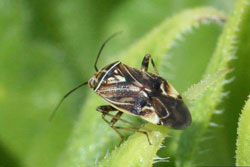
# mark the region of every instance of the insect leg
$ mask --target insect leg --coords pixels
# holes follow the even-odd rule
[[[129,124],[130,124],[136,127],[141,128],[141,127],[133,123],[120,118],[122,114],[123,113],[119,111],[115,116],[109,113],[111,111],[116,111],[118,110],[113,107],[109,105],[105,105],[97,107],[97,109],[95,109],[103,114],[105,114],[105,116],[109,116],[113,118],[110,122],[112,126],[113,125],[119,120],[122,122]]]
[[[156,74],[159,74],[154,62],[153,59],[150,54],[146,54],[144,57],[143,62],[142,60],[141,70],[144,71],[148,71],[149,60],[151,60],[151,63],[153,67]]]
[[[114,128],[119,129],[123,129],[124,130],[136,132],[141,133],[145,135],[146,135],[148,141],[150,145],[152,145],[149,138],[148,132],[140,130],[129,128],[117,126],[114,126]]]
[[[117,130],[120,129],[121,129],[129,131],[137,132],[142,133],[146,135],[149,143],[151,145],[147,131],[151,131],[143,127],[137,125],[133,123],[128,121],[121,118],[120,117],[122,116],[123,112],[119,111],[114,115],[113,115],[108,112],[115,111],[116,111],[116,109],[109,105],[103,105],[105,106],[101,106],[97,107],[97,111],[101,112],[102,114],[102,118],[110,127],[116,131],[121,138],[122,140],[120,144],[124,141],[124,136]],[[125,123],[129,124],[139,129],[145,129],[145,131],[141,130],[138,130],[130,128],[122,127],[118,126],[114,126],[115,124],[118,120]],[[110,121],[105,118],[105,116],[109,116],[112,117],[112,120]]]
[[[107,114],[107,116],[111,116],[112,118],[112,119],[109,123],[110,126],[112,126],[119,120],[123,113],[124,112],[118,111],[115,116],[108,113],[111,111],[116,111],[118,110],[109,105],[104,105],[102,106],[97,107],[97,111],[101,112],[102,114],[106,116]]]
[[[106,114],[102,114],[102,119],[109,125],[110,125],[110,126],[114,131],[115,129],[115,131],[120,137],[122,141],[121,140],[121,144],[123,142],[125,137],[115,128],[113,127],[114,126],[109,124],[111,123],[105,118]]]
[[[123,112],[120,111],[117,113],[116,114],[112,119],[110,122],[110,126],[114,126],[117,121],[119,120],[123,113]]]
[[[107,115],[107,116],[111,116],[113,117],[111,121],[109,122],[105,121],[111,126],[109,127],[113,128],[120,136],[122,136],[118,130],[119,129],[121,129],[129,131],[138,132],[146,135],[148,141],[150,145],[151,145],[151,144],[147,131],[140,130],[136,129],[129,128],[117,126],[114,126],[117,121],[119,120],[126,121],[120,118],[123,113],[124,112],[119,111],[118,114],[117,112],[115,116],[114,116],[110,114],[111,115]],[[125,122],[133,125],[135,125],[133,123],[127,121]],[[125,138],[121,137],[122,138],[122,140],[120,144],[125,140],[123,139]],[[136,125],[136,127],[141,128],[143,127],[139,127]]]
[[[107,117],[107,114],[110,115],[112,114],[109,114],[110,111],[116,111],[116,109],[109,105],[104,105],[102,106],[97,107],[97,111],[101,112],[102,114],[102,118],[110,127],[116,131],[116,132],[121,138],[122,139],[121,143],[123,142],[125,137],[115,128],[113,126],[117,121],[120,118],[116,119],[116,117],[112,115],[113,116],[113,119],[110,121],[105,118],[106,115]],[[118,115],[119,118],[122,114],[119,114],[119,112],[115,115]]]
[[[142,127],[129,121],[125,120],[121,118],[117,118],[116,114],[115,116],[109,113],[105,113],[106,116],[109,116],[118,120],[122,122],[126,123],[135,127],[139,129],[143,129],[147,131],[152,131],[144,127]]]

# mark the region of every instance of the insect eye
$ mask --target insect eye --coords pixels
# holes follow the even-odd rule
[[[97,83],[97,79],[93,77],[88,81],[88,84],[90,88],[94,88],[95,87]]]

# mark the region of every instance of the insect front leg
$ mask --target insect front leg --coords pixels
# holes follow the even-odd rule
[[[147,73],[148,70],[149,62],[151,59],[151,63],[153,67],[156,74],[159,75],[158,71],[153,60],[153,59],[150,54],[146,54],[144,57],[143,61],[142,62],[141,69],[142,71],[146,71]]]

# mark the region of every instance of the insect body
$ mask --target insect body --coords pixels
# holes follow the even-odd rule
[[[148,67],[148,63],[150,59],[155,69],[156,69],[154,65],[153,60],[149,54],[144,57],[141,70],[134,68],[128,66],[118,61],[108,65],[98,72],[89,80],[88,85],[100,96],[110,105],[108,109],[113,110],[118,110],[118,111],[138,116],[154,124],[167,126],[176,129],[183,129],[189,126],[191,122],[191,117],[189,112],[187,108],[183,102],[181,97],[178,93],[168,82],[158,75],[147,72]],[[105,112],[109,112],[106,108]],[[99,107],[99,112],[101,109]]]
[[[145,120],[154,124],[161,125],[177,129],[183,129],[188,127],[191,123],[191,116],[189,111],[178,92],[164,79],[160,77],[151,55],[147,54],[143,59],[141,69],[137,69],[126,65],[119,61],[117,61],[106,66],[99,71],[97,67],[97,63],[100,55],[106,43],[117,34],[115,34],[107,39],[101,47],[96,59],[95,66],[96,73],[88,81],[81,84],[66,94],[59,103],[52,115],[51,119],[58,108],[66,97],[76,90],[84,85],[87,85],[91,88],[110,105],[106,105],[97,107],[97,111],[101,112],[103,120],[109,124],[120,136],[124,140],[124,136],[119,131],[120,129],[138,132],[145,134],[150,142],[147,131],[123,127],[115,125],[118,120],[128,123],[137,127],[139,126],[120,118],[124,112],[136,116],[138,116]],[[148,72],[149,60],[154,67],[155,74]],[[112,117],[111,121],[107,120],[106,116]],[[119,111],[114,115],[109,113],[115,111]]]

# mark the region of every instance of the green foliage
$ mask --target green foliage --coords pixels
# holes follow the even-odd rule
[[[163,159],[157,158],[156,154],[158,150],[161,146],[163,139],[166,137],[167,129],[163,127],[159,127],[152,125],[149,124],[145,127],[153,131],[149,133],[150,141],[153,144],[151,145],[150,146],[144,134],[136,134],[130,137],[128,141],[121,145],[118,149],[114,150],[110,156],[105,158],[99,165],[100,166],[121,167],[123,167],[125,163],[126,165],[131,167],[142,166],[149,167],[153,164],[155,160],[165,160]]]
[[[161,0],[157,1],[146,0],[142,1],[103,1],[80,0],[72,1],[68,0],[58,1],[38,0],[14,1],[2,0],[0,4],[0,113],[0,166],[47,167],[104,166],[153,166],[157,167],[166,166],[185,166],[210,165],[214,166],[223,165],[249,165],[249,129],[247,120],[249,120],[249,99],[245,106],[238,122],[239,114],[250,91],[250,55],[250,4],[250,0],[238,0],[233,8],[233,0],[205,0],[201,1],[191,0],[178,2]],[[177,131],[150,124],[144,126],[150,130],[150,139],[153,144],[149,145],[145,135],[137,133],[124,133],[128,138],[119,148],[120,137],[101,119],[101,114],[95,111],[97,106],[105,103],[98,96],[84,88],[82,92],[71,96],[60,109],[53,122],[48,122],[49,114],[66,91],[86,80],[94,73],[93,65],[96,54],[102,41],[111,34],[121,30],[125,31],[122,35],[111,41],[105,49],[98,64],[99,68],[116,60],[120,60],[126,64],[139,68],[143,57],[147,52],[152,55],[161,74],[182,94],[192,114],[193,122],[190,128],[182,131]],[[144,123],[139,119],[128,116],[124,118],[139,124]],[[219,11],[213,8],[223,9],[227,14]],[[228,20],[224,27],[222,26],[226,19],[228,15]],[[227,75],[228,67],[233,68]],[[238,125],[238,138],[236,147],[237,129]],[[202,5],[211,7],[200,7]]]
[[[239,166],[245,166],[249,164],[250,164],[249,156],[250,154],[250,127],[249,123],[250,115],[250,99],[248,99],[240,117],[239,121],[238,134],[237,144],[236,157],[236,165]]]
[[[223,85],[226,81],[218,78],[218,82],[199,99],[196,102],[195,106],[190,107],[193,113],[193,119],[197,121],[197,123],[192,125],[192,127],[182,133],[178,143],[177,156],[176,161],[178,166],[192,166],[197,164],[206,165],[212,162],[203,161],[203,163],[201,159],[197,159],[203,150],[204,148],[200,147],[199,145],[203,137],[209,137],[205,135],[207,129],[213,113],[215,112],[215,108],[220,100],[223,96],[222,91]],[[242,17],[245,16],[249,8],[248,1],[238,1],[236,4],[235,11],[229,19],[223,30],[223,32],[220,38],[214,55],[210,61],[206,73],[209,74],[213,73],[221,69],[229,67],[229,62],[234,59],[234,54],[237,48],[236,41],[240,32],[244,26]],[[218,127],[219,125],[211,121],[210,126],[214,127]],[[189,138],[188,142],[184,141]]]

